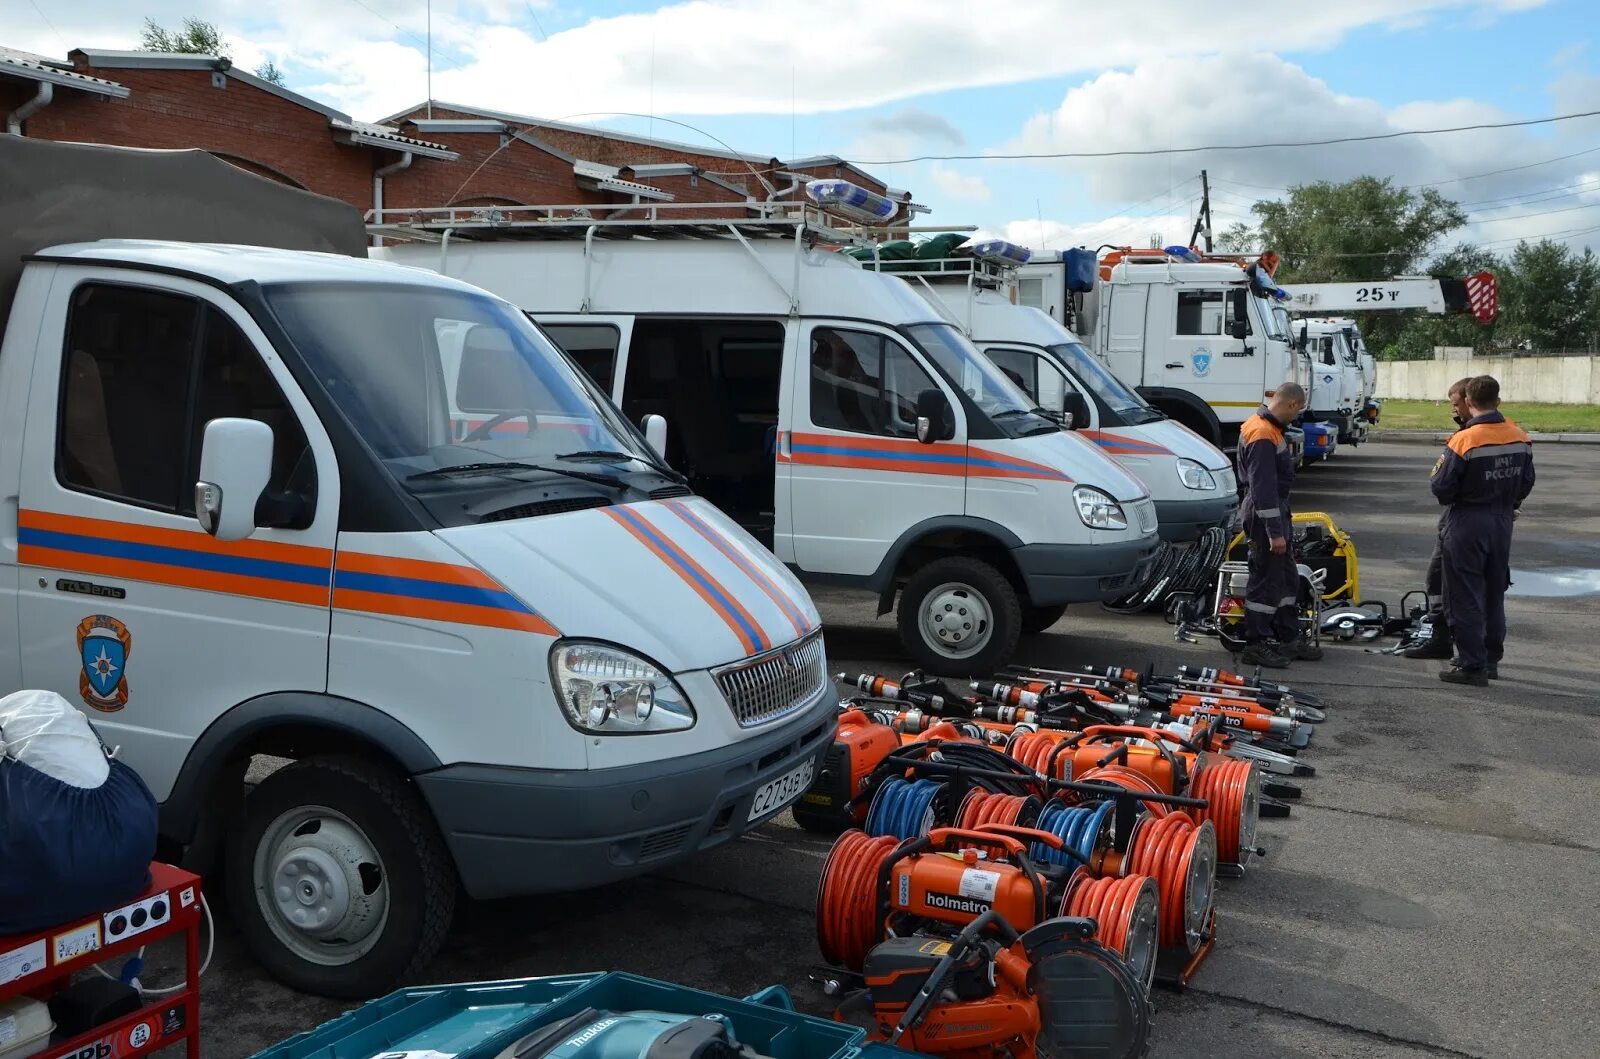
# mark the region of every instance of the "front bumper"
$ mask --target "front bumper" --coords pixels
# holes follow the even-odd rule
[[[1088,544],[1030,544],[1013,549],[1011,553],[1021,573],[1031,606],[1046,606],[1084,602],[1109,601],[1125,594],[1143,581],[1161,546],[1161,537],[1156,531],[1124,541]]]
[[[837,694],[830,681],[802,711],[767,732],[719,749],[670,760],[613,769],[557,771],[468,764],[453,765],[414,777],[444,836],[466,892],[475,900],[581,889],[641,874],[721,844],[749,829],[748,815],[757,789],[812,760],[816,769],[836,730]]]
[[[1211,527],[1232,525],[1239,506],[1239,498],[1236,493],[1213,498],[1154,501],[1159,521],[1158,532],[1163,540],[1174,542],[1192,541]]]

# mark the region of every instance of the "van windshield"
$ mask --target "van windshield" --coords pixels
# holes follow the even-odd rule
[[[942,373],[971,399],[977,408],[1010,437],[1019,437],[1059,430],[1059,426],[1036,412],[1037,404],[1020,389],[990,360],[981,353],[952,325],[929,323],[906,326],[904,331],[918,349],[934,361]]]
[[[595,453],[617,453],[613,463],[655,463],[640,439],[616,410],[517,309],[498,299],[473,292],[422,286],[334,283],[267,285],[263,292],[271,310],[316,377],[370,447],[403,484],[415,476],[457,467],[493,474],[493,464],[507,464],[507,473],[538,473],[533,464],[560,466],[559,474],[598,472]],[[422,478],[429,490],[459,478],[438,475]]]
[[[1065,342],[1048,346],[1049,351],[1071,371],[1076,378],[1092,390],[1100,402],[1130,425],[1165,418],[1115,377],[1078,342]]]

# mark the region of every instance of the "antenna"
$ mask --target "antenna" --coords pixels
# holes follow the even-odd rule
[[[1043,224],[1042,215],[1042,203],[1040,199],[1036,197],[1036,217],[1038,224],[1041,250],[1048,250],[1048,241]]]
[[[431,44],[431,0],[427,0],[426,9],[426,31],[427,37],[426,46],[426,117],[432,119],[431,105],[432,101],[431,78],[432,57]]]

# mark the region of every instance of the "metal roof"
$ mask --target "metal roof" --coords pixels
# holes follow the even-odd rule
[[[226,57],[180,53],[149,52],[78,48],[72,54],[82,55],[90,66],[105,69],[124,68],[182,70],[209,70],[223,73],[226,77],[279,97],[332,119],[352,120],[349,115],[318,101],[261,78],[237,67]]]
[[[503,121],[488,119],[408,119],[406,123],[416,128],[418,132],[432,135],[458,133],[473,133],[504,134],[507,130],[507,125]]]
[[[335,118],[330,124],[336,131],[345,133],[348,140],[353,145],[405,150],[417,155],[449,161],[458,160],[459,154],[442,144],[406,137],[391,127],[370,123]]]
[[[38,82],[48,83],[115,98],[126,98],[130,93],[125,86],[112,81],[94,77],[74,71],[68,64],[59,63],[46,57],[0,46],[0,75],[14,76]]]

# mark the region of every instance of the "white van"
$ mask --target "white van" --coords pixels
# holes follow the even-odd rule
[[[81,705],[161,803],[161,834],[206,870],[219,851],[233,916],[249,949],[276,975],[299,990],[342,996],[381,994],[416,973],[443,941],[459,887],[476,899],[589,888],[650,870],[726,841],[775,814],[803,792],[834,732],[836,707],[816,611],[789,570],[671,472],[595,386],[514,306],[459,281],[353,257],[232,245],[112,239],[15,251],[0,261],[0,322],[0,692],[47,688]],[[47,217],[52,189],[76,181],[112,214],[120,178],[144,179],[151,208],[107,226],[223,224],[236,206],[251,237],[269,238],[284,189],[197,152],[121,152],[72,145],[41,146],[0,144],[0,168],[22,157],[40,164],[15,216],[0,208],[6,240],[50,224],[96,226],[93,209]],[[451,400],[499,408],[490,425],[453,423]],[[260,756],[296,759],[245,791],[246,768]],[[366,239],[357,213],[348,210],[357,253]]]
[[[1046,409],[1067,412],[1071,428],[1092,441],[1145,484],[1155,502],[1162,539],[1181,542],[1194,539],[1209,527],[1230,525],[1238,506],[1237,481],[1228,456],[1185,426],[1165,416],[1114,377],[1071,333],[1039,309],[1016,304],[1003,292],[1014,287],[1014,271],[971,257],[916,263],[933,271],[901,274],[903,279],[927,298],[1025,392]]]
[[[613,397],[629,417],[661,416],[671,424],[664,457],[687,472],[692,487],[770,547],[803,581],[859,587],[877,594],[884,614],[899,595],[898,624],[904,647],[921,667],[947,673],[986,672],[1010,659],[1020,634],[1053,625],[1069,603],[1110,599],[1138,581],[1159,546],[1156,511],[1146,488],[1092,444],[1049,419],[960,333],[904,284],[826,249],[856,238],[812,209],[789,204],[739,222],[693,219],[697,210],[729,208],[673,203],[606,220],[569,216],[576,207],[504,208],[487,218],[468,210],[408,210],[406,223],[372,228],[386,237],[452,234],[447,248],[421,242],[382,247],[378,254],[482,285],[527,310]]]

